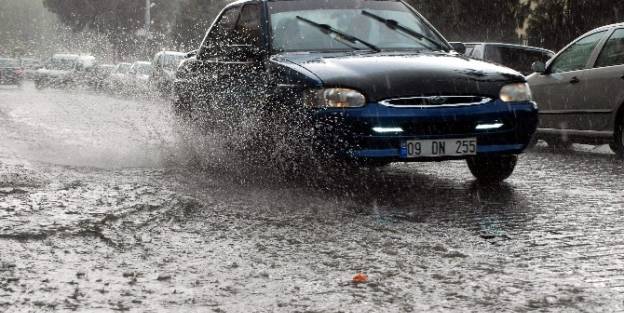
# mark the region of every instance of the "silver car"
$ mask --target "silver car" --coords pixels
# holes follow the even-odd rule
[[[574,142],[596,144],[610,143],[611,147],[620,157],[624,156],[624,23],[601,27],[585,34],[574,41],[562,50],[546,64],[539,62],[533,63],[534,74],[528,77],[528,81],[540,108],[540,125],[537,136],[554,146],[567,146]]]

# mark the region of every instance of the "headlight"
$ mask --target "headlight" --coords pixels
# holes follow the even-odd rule
[[[529,85],[525,83],[514,83],[516,84],[511,84],[503,86],[500,92],[500,99],[504,102],[524,102],[533,100],[531,91]]]
[[[313,90],[307,91],[304,100],[305,107],[322,108],[352,108],[363,107],[366,103],[366,99],[363,94],[355,90],[343,88],[326,88],[328,89]]]

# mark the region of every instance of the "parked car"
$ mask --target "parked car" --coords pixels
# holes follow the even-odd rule
[[[536,99],[540,105],[540,124],[537,136],[556,146],[566,146],[573,142],[598,144],[609,143],[611,147],[620,157],[624,156],[624,23],[601,27],[582,35],[563,49],[547,63],[537,62],[533,64],[533,69],[536,73],[530,76],[528,80]]]
[[[503,65],[518,71],[525,75],[533,73],[531,66],[536,61],[546,62],[556,54],[552,51],[541,48],[514,44],[498,43],[485,43],[465,43],[466,50],[464,55],[473,58]]]
[[[81,55],[78,59],[73,70],[72,77],[72,82],[74,86],[93,87],[97,78],[97,62],[95,57],[90,55]]]
[[[151,62],[145,61],[138,61],[133,63],[133,64],[129,71],[128,76],[129,79],[126,86],[134,94],[140,94],[145,95],[150,93],[150,76],[152,75],[153,69]]]
[[[55,54],[52,58],[47,61],[42,68],[36,71],[36,74],[34,79],[36,88],[41,89],[48,87],[65,87],[73,83],[74,76],[74,72],[80,56],[75,54]]]
[[[201,114],[212,129],[241,129],[253,127],[251,134],[269,134],[251,140],[280,140],[294,134],[304,153],[312,146],[311,156],[338,158],[359,163],[383,164],[391,162],[467,160],[469,170],[482,182],[499,182],[510,176],[515,168],[518,154],[526,148],[537,126],[537,107],[523,75],[505,67],[467,58],[453,51],[449,43],[414,9],[402,1],[324,1],[248,0],[232,3],[224,9],[208,32],[196,55],[184,61],[178,70],[175,85],[174,110],[183,116]],[[270,142],[261,146],[276,147]]]
[[[10,58],[0,58],[0,85],[15,85],[21,87],[23,82],[24,76],[24,72],[19,60]]]
[[[188,53],[171,51],[163,51],[156,54],[152,63],[153,70],[150,84],[162,94],[167,95],[171,93],[174,79],[175,79],[175,72],[181,61],[185,59]]]
[[[24,75],[26,79],[34,79],[37,70],[42,67],[41,62],[39,59],[33,58],[22,58],[21,61],[22,62],[22,66],[24,69]]]
[[[121,93],[124,87],[125,81],[127,81],[127,76],[129,71],[132,66],[132,63],[118,63],[113,69],[111,73],[106,80],[106,88],[109,92],[114,93]]]
[[[97,64],[95,68],[90,77],[88,82],[88,86],[97,91],[101,91],[106,89],[107,85],[107,81],[110,76],[115,68],[115,65],[109,64]]]

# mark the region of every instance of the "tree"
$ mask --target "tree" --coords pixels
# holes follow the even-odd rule
[[[543,0],[537,2],[529,20],[529,25],[528,32],[530,44],[541,46],[556,50],[560,49],[577,37],[588,31],[601,26],[614,23],[621,22],[624,17],[624,2],[608,0]]]
[[[225,5],[232,1],[226,0],[186,0],[181,3],[180,8],[176,17],[176,22],[173,31],[174,40],[180,49],[185,50],[190,50],[198,48],[206,32],[215,18]]]
[[[523,23],[529,13],[529,5],[520,1],[501,0],[497,1],[487,0],[454,0],[450,1],[428,0],[408,0],[411,4],[421,12],[449,41],[495,41],[516,42],[520,40],[517,31]]]
[[[44,0],[44,6],[57,15],[61,22],[67,25],[75,32],[89,30],[104,34],[116,48],[120,56],[131,54],[139,50],[146,45],[146,41],[138,31],[144,27],[144,20],[146,5],[145,0]],[[157,38],[163,38],[169,34],[174,22],[174,16],[178,6],[178,2],[169,0],[152,0],[152,21],[151,30]]]

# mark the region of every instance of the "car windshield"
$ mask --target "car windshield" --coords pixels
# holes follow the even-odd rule
[[[291,52],[300,51],[341,51],[354,49],[352,45],[339,40],[306,20],[319,24],[326,25],[342,33],[350,35],[384,50],[440,50],[440,47],[446,47],[445,41],[406,5],[398,1],[333,0],[323,0],[319,1],[281,1],[269,2],[273,49],[279,51]],[[361,45],[361,49],[370,49],[365,45]]]
[[[74,68],[77,62],[77,59],[63,58],[53,58],[48,65],[49,70],[50,69],[57,70],[70,70]]]
[[[6,58],[0,58],[0,67],[10,67],[19,66],[19,64],[18,60]]]

